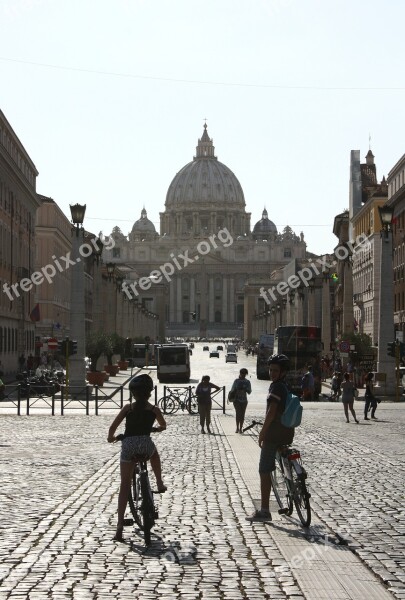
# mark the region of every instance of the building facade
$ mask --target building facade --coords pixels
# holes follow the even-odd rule
[[[28,279],[34,269],[35,259],[35,215],[40,203],[36,193],[36,180],[38,172],[32,160],[1,110],[0,111],[0,359],[1,363],[0,370],[7,374],[17,370],[19,356],[33,352],[35,344],[35,332],[34,323],[30,317],[35,305],[34,292]]]
[[[234,173],[216,158],[213,142],[209,137],[206,124],[202,136],[198,141],[195,157],[176,174],[168,189],[164,210],[160,215],[160,234],[156,231],[144,208],[127,237],[116,227],[112,233],[115,243],[107,259],[119,265],[124,264],[132,268],[124,284],[130,296],[140,300],[148,309],[159,315],[161,322],[166,324],[165,334],[171,336],[181,335],[200,336],[213,335],[228,336],[241,336],[245,326],[245,286],[250,273],[269,275],[272,271],[290,262],[292,258],[305,258],[306,248],[303,234],[297,235],[288,227],[280,234],[264,208],[261,220],[251,230],[250,219],[241,185]],[[158,284],[162,289],[158,294]]]
[[[390,171],[387,177],[388,191],[388,204],[394,208],[393,229],[393,258],[394,302],[394,322],[396,332],[400,333],[399,337],[405,340],[405,153]]]

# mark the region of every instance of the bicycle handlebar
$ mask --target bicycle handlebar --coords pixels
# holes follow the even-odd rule
[[[165,430],[164,428],[160,427],[152,427],[151,432],[161,432]],[[115,438],[115,441],[122,441],[124,438],[124,434],[120,433],[122,434],[118,434]]]

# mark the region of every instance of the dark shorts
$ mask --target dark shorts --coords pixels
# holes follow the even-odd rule
[[[269,473],[275,470],[276,466],[275,461],[277,450],[279,446],[278,444],[273,444],[268,442],[264,442],[263,447],[262,445],[259,466],[259,473]]]

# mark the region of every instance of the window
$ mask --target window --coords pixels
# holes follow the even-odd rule
[[[284,248],[284,257],[287,258],[291,258],[292,254],[291,252],[291,248]]]
[[[216,323],[220,323],[221,321],[221,311],[215,311],[215,314],[214,319]]]
[[[120,258],[121,254],[120,252],[120,248],[116,247],[113,248],[113,252],[112,254],[113,258]]]

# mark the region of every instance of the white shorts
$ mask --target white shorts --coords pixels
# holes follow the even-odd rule
[[[150,436],[143,435],[145,436],[133,436],[122,439],[121,455],[120,462],[132,462],[136,455],[146,455],[148,459],[152,456],[156,449],[155,445]]]

